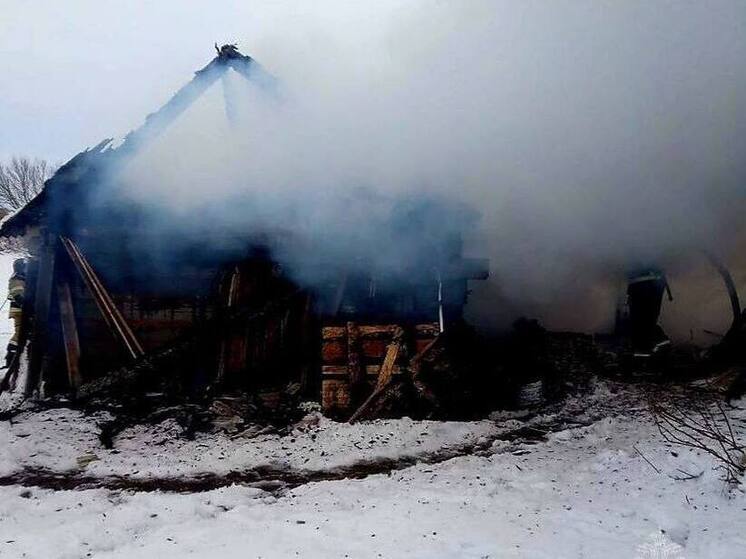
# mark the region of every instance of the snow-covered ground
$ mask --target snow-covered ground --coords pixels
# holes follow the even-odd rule
[[[29,412],[0,423],[0,478],[11,484],[13,476],[27,472],[94,479],[189,480],[205,475],[226,476],[257,468],[312,473],[388,461],[394,470],[364,478],[306,483],[291,489],[268,491],[236,484],[194,494],[100,489],[56,490],[14,485],[0,486],[0,558],[62,559],[124,557],[170,559],[192,557],[230,559],[289,557],[330,558],[511,558],[735,558],[746,557],[746,495],[742,488],[728,489],[708,454],[664,445],[631,388],[610,390],[601,382],[595,392],[568,400],[564,410],[527,419],[499,413],[491,421],[445,422],[386,420],[350,426],[313,415],[285,436],[262,432],[248,437],[200,434],[193,440],[182,438],[176,421],[128,428],[116,437],[114,449],[106,449],[99,440],[100,424],[111,417],[66,409]],[[553,422],[562,413],[588,425],[550,433],[543,442],[503,440],[509,431]],[[14,255],[0,255],[0,297],[4,297]],[[0,313],[0,357],[4,352],[12,326],[5,307]],[[746,400],[734,414],[734,428],[743,439],[746,433]],[[682,482],[683,472],[702,476]]]
[[[174,420],[167,420],[157,425],[141,425],[127,429],[116,437],[114,449],[106,450],[98,438],[99,424],[109,418],[108,414],[87,415],[71,409],[55,409],[19,415],[12,422],[0,422],[0,476],[7,476],[25,469],[41,469],[54,472],[82,472],[95,476],[126,475],[134,479],[161,478],[186,478],[208,473],[221,475],[261,467],[277,469],[321,470],[383,459],[417,458],[452,448],[471,447],[498,432],[494,422],[446,422],[402,420],[382,420],[354,425],[334,422],[318,414],[311,414],[286,436],[271,434],[232,438],[219,434],[198,434],[193,441],[178,436],[181,430]]]
[[[645,413],[634,406],[635,398],[601,388],[592,395],[572,403],[601,409],[605,401],[610,412],[588,425],[554,432],[541,442],[494,441],[487,452],[456,457],[437,464],[420,464],[363,479],[316,482],[273,493],[238,485],[191,494],[115,491],[100,489],[58,491],[13,485],[0,488],[0,557],[59,558],[99,557],[157,558],[352,557],[485,558],[521,557],[540,558],[739,558],[746,548],[746,496],[741,488],[728,490],[709,455],[665,445]],[[95,438],[94,419],[51,410],[3,427],[2,436],[13,441],[3,466],[6,472],[38,463],[64,471],[79,470],[104,475],[150,468],[148,475],[183,475],[212,466],[225,470],[273,460],[293,468],[321,468],[382,456],[407,456],[423,445],[428,451],[480,437],[493,437],[506,425],[487,422],[439,424],[406,420],[348,426],[325,421],[293,435],[216,443],[217,447],[201,448],[199,440],[172,447],[164,426],[132,429],[118,439],[119,454],[104,455]],[[740,401],[732,422],[740,437],[746,433],[746,401]],[[99,459],[85,466],[74,459],[82,449],[96,454]],[[681,482],[681,471],[702,476]],[[67,444],[56,441],[61,432],[68,432]],[[514,418],[506,423],[515,427],[523,422]],[[330,458],[321,461],[321,448]],[[139,446],[150,436],[146,450]]]

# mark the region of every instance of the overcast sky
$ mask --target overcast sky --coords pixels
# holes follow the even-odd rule
[[[12,154],[26,154],[58,160],[67,158],[105,137],[120,135],[140,124],[145,115],[153,111],[214,56],[213,43],[237,42],[240,48],[271,66],[293,56],[309,56],[324,43],[349,40],[359,30],[391,16],[398,4],[387,0],[372,2],[198,1],[192,0],[122,1],[78,0],[0,0],[0,159]]]
[[[0,0],[0,159],[12,154],[28,154],[60,161],[105,137],[126,133],[162,103],[213,55],[212,42],[237,41],[241,48],[278,72],[294,58],[334,52],[332,47],[353,52],[362,58],[360,67],[395,56],[396,39],[387,44],[386,35],[398,22],[411,27],[411,37],[428,36],[435,42],[448,23],[436,19],[444,13],[442,1],[287,1],[103,0]],[[678,51],[684,57],[719,54],[724,70],[730,65],[744,66],[746,5],[742,2],[628,1],[575,1],[520,2],[495,0],[487,2],[451,2],[462,13],[453,17],[478,18],[487,12],[499,16],[516,52],[529,66],[537,52],[552,57],[558,65],[571,64],[576,53],[572,43],[576,37],[578,46],[602,47],[598,55],[619,62],[613,52],[616,48],[634,58],[645,58],[645,53],[636,50],[636,43],[647,46],[656,35],[669,55]],[[507,74],[506,81],[532,77]],[[618,69],[610,67],[609,76]]]

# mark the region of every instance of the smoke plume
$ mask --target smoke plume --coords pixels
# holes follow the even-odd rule
[[[194,223],[211,222],[222,231],[281,229],[328,240],[331,254],[347,259],[352,251],[372,256],[380,267],[395,267],[421,249],[414,230],[408,247],[392,242],[387,228],[398,201],[433,201],[454,211],[437,212],[422,231],[464,229],[467,253],[491,258],[492,277],[476,290],[469,312],[482,324],[499,326],[518,314],[535,314],[555,327],[600,328],[612,317],[616,286],[631,266],[656,263],[675,271],[679,262],[696,260],[699,249],[708,248],[728,258],[743,237],[746,124],[746,29],[736,3],[718,3],[716,7],[669,2],[526,3],[479,2],[414,2],[405,7],[359,8],[355,15],[324,5],[330,18],[301,19],[279,31],[264,29],[253,44],[238,44],[280,80],[277,94],[269,95],[234,73],[226,76],[126,168],[118,188],[120,196],[161,209],[151,226],[210,235]],[[705,291],[706,305],[721,294]]]

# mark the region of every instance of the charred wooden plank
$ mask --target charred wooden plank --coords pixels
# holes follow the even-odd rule
[[[109,294],[99,279],[92,267],[84,257],[75,243],[66,237],[60,237],[61,241],[69,256],[85,283],[93,297],[104,319],[115,338],[119,339],[134,360],[144,355],[144,350]]]
[[[365,375],[361,359],[360,350],[360,331],[358,325],[353,322],[347,322],[347,365],[350,387],[351,399],[355,401],[363,389],[365,382]]]
[[[344,326],[324,326],[322,330],[322,409],[329,413],[346,413],[350,406],[350,389],[347,362],[347,332]],[[362,359],[366,377],[366,398],[373,390],[383,361],[394,334],[399,328],[398,324],[358,325]],[[439,326],[437,322],[415,324],[411,331],[414,339],[407,341],[412,343],[412,348],[416,355],[426,349],[439,334]],[[402,366],[405,362],[400,353],[392,370],[394,376],[402,374],[407,368]]]
[[[418,352],[409,362],[408,367],[411,377],[412,384],[420,397],[426,401],[435,409],[439,408],[439,403],[433,392],[428,385],[424,382],[420,373],[423,361],[428,358],[431,353],[442,345],[443,336],[439,335],[433,339],[421,349],[418,348]]]
[[[168,369],[174,362],[178,362],[196,347],[217,342],[223,327],[240,325],[247,327],[256,322],[267,318],[270,314],[283,309],[305,292],[299,289],[269,302],[260,310],[238,306],[230,312],[227,317],[215,317],[200,324],[183,334],[175,341],[168,345],[141,357],[131,364],[109,372],[100,378],[82,385],[77,394],[79,401],[102,396],[121,397],[130,395],[131,388],[138,385],[144,377],[151,378]]]
[[[422,348],[418,348],[418,353],[410,360],[409,364],[410,370],[417,371],[420,364],[425,357],[440,343],[443,338],[442,336],[438,336],[428,341]]]
[[[36,278],[36,285],[34,303],[34,329],[32,337],[32,349],[25,389],[25,395],[29,396],[38,389],[46,368],[49,357],[47,342],[47,324],[51,303],[53,287],[53,280],[55,265],[55,253],[53,244],[47,239],[42,248],[39,258],[39,266]]]
[[[57,290],[62,332],[65,351],[68,374],[68,380],[71,389],[76,390],[80,386],[82,379],[80,368],[80,345],[69,283],[63,279],[57,283]]]
[[[228,332],[225,332],[223,339],[221,341],[218,356],[218,360],[215,383],[219,385],[224,380],[226,368],[226,363],[229,359],[230,341],[228,338]],[[240,269],[236,266],[232,271],[230,277],[229,286],[227,291],[225,304],[227,309],[231,309],[235,302],[240,280]]]
[[[368,411],[387,388],[393,377],[393,368],[402,346],[404,333],[402,328],[398,327],[394,332],[394,336],[388,347],[386,355],[380,369],[376,386],[373,392],[353,414],[349,419],[349,423],[353,423],[365,415]]]
[[[394,335],[392,340],[388,347],[386,354],[380,369],[376,386],[376,390],[380,390],[390,382],[393,374],[394,365],[402,347],[404,331],[400,328],[398,328]]]

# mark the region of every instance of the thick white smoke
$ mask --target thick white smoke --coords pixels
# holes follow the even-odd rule
[[[737,2],[713,6],[660,2],[425,2],[335,10],[336,4],[324,4],[314,18],[298,17],[285,5],[286,26],[266,30],[239,48],[258,59],[282,83],[280,99],[269,99],[237,75],[228,75],[134,162],[127,171],[126,196],[162,207],[170,219],[192,219],[217,199],[250,192],[256,195],[250,214],[213,216],[217,219],[245,219],[282,228],[366,233],[371,244],[379,243],[374,205],[338,204],[359,189],[394,196],[441,196],[465,203],[482,214],[475,230],[468,232],[467,251],[491,258],[492,279],[478,290],[472,313],[481,322],[496,324],[522,313],[538,315],[556,327],[600,328],[613,314],[615,282],[628,266],[656,262],[675,270],[677,261],[690,261],[702,246],[728,256],[742,237],[746,170],[746,29]],[[238,117],[231,127],[223,110],[228,97]],[[707,292],[707,305],[722,294]]]

